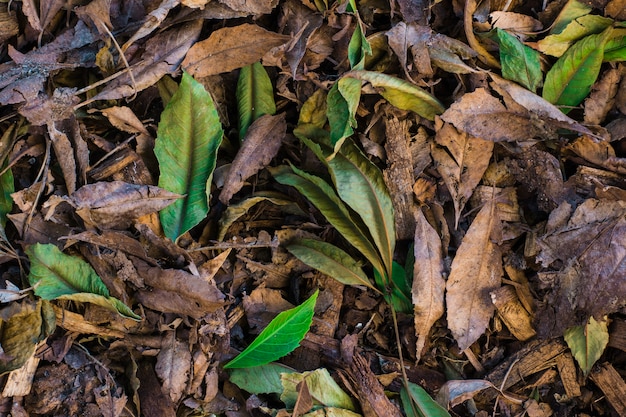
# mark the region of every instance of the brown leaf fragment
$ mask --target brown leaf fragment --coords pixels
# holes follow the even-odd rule
[[[182,270],[172,269],[162,269],[158,267],[152,267],[140,260],[132,260],[139,275],[144,281],[145,285],[151,287],[150,291],[141,289],[136,295],[138,301],[147,307],[156,311],[173,313],[190,316],[197,319],[201,318],[208,313],[213,312],[223,306],[224,297],[214,284]]]
[[[102,229],[120,228],[124,229],[130,226],[134,220],[146,214],[156,212],[171,204],[181,196],[154,186],[129,184],[121,181],[113,181],[111,182],[100,182],[83,186],[69,197],[69,201],[76,208],[76,212],[87,224],[94,225]]]
[[[414,241],[414,254],[415,258],[412,288],[412,301],[414,305],[414,314],[415,330],[417,338],[416,345],[416,363],[420,360],[421,353],[426,344],[431,327],[444,314],[444,292],[446,284],[443,274],[444,274],[443,256],[441,240],[437,232],[428,222],[421,209],[416,209],[415,214],[416,227]]]
[[[285,3],[281,9],[282,14],[280,19],[279,26],[283,28],[282,33],[293,36],[293,39],[285,52],[285,57],[290,68],[292,77],[297,80],[297,73],[303,70],[301,63],[306,51],[311,35],[320,28],[323,22],[323,18],[321,14],[315,13],[305,6],[300,1],[294,0],[290,0]],[[306,70],[312,70],[308,65]]]
[[[494,307],[490,298],[490,292],[498,288],[503,274],[501,251],[497,243],[503,228],[497,214],[496,204],[492,201],[479,211],[462,241],[453,260],[450,273],[446,285],[447,294],[446,299],[447,317],[448,325],[460,349],[465,350],[481,336],[487,327],[494,311]]]
[[[513,287],[509,285],[505,285],[495,290],[490,293],[491,298],[499,316],[507,327],[513,336],[522,341],[525,341],[535,336],[536,333],[532,325],[532,319],[530,315],[524,308],[518,298]]]
[[[605,10],[605,14],[617,20],[626,20],[626,0],[612,0],[607,3]]]
[[[455,227],[457,226],[462,211],[487,168],[489,164],[494,146],[493,142],[481,139],[459,131],[451,124],[443,123],[440,119],[436,119],[435,128],[437,132],[435,138],[436,144],[431,145],[431,154],[442,177],[453,199],[455,210]]]
[[[95,400],[101,412],[103,417],[117,417],[121,416],[127,403],[127,397],[122,393],[115,393],[121,395],[113,396],[114,392],[110,387],[104,385],[95,389],[94,390],[94,394]]]
[[[606,71],[602,77],[595,83],[589,96],[585,101],[584,106],[584,122],[588,124],[599,124],[603,122],[607,114],[614,106],[619,83],[621,78],[620,69],[613,68]]]
[[[0,44],[6,40],[19,33],[19,26],[16,17],[16,13],[10,13],[6,4],[0,4]]]
[[[76,163],[73,150],[72,145],[67,135],[56,128],[54,124],[48,124],[48,133],[53,146],[54,151],[61,168],[65,182],[66,189],[68,194],[73,194],[76,190],[77,183],[76,170]]]
[[[281,291],[273,289],[260,287],[253,290],[250,295],[243,298],[243,304],[247,320],[251,328],[251,332],[257,334],[261,332],[273,318],[281,312],[295,307],[283,298]]]
[[[427,1],[423,0],[397,0],[396,3],[399,8],[403,18],[403,21],[409,23],[416,22],[420,24],[427,24],[427,19],[429,15],[428,10],[431,6]]]
[[[626,384],[618,371],[610,363],[606,362],[601,365],[599,370],[590,374],[591,379],[601,390],[605,396],[608,403],[612,406],[616,413],[616,415],[626,415],[626,398],[623,393],[626,392]]]
[[[225,179],[225,184],[220,194],[219,198],[221,202],[227,205],[233,195],[239,191],[244,185],[244,181],[268,165],[277,153],[285,136],[287,126],[284,113],[277,115],[263,115],[253,122],[247,131],[241,147],[232,163],[228,173]]]
[[[38,243],[50,243],[56,245],[59,249],[63,249],[64,243],[58,239],[72,233],[73,229],[65,225],[44,220],[43,216],[38,213],[29,218],[29,213],[15,213],[7,216],[15,226],[24,245],[28,245]]]
[[[231,9],[238,12],[243,12],[250,15],[255,15],[270,14],[277,5],[279,0],[220,0],[220,4],[221,3],[227,6]]]
[[[192,357],[187,343],[177,340],[175,331],[170,331],[165,334],[161,350],[157,356],[157,360],[155,368],[156,373],[162,381],[162,391],[168,394],[173,403],[177,403],[181,398],[184,392],[188,382],[191,369],[191,361]]]
[[[78,17],[86,23],[92,23],[101,35],[107,35],[113,27],[110,18],[111,0],[94,0],[84,6],[77,7],[74,10]]]
[[[138,240],[131,237],[124,233],[120,232],[107,230],[99,234],[92,231],[88,231],[64,237],[64,240],[85,242],[115,251],[122,251],[145,261],[153,265],[156,265],[156,261],[152,258],[148,257],[144,248]]]
[[[137,375],[137,380],[141,382],[137,389],[140,401],[142,414],[146,416],[176,417],[176,410],[174,405],[171,400],[170,396],[164,393],[159,382],[152,363],[147,360],[143,360],[138,364]]]
[[[452,408],[464,402],[473,398],[478,393],[488,388],[494,388],[493,384],[488,381],[480,379],[473,379],[468,380],[451,380],[446,382],[437,393],[436,400],[443,408]]]
[[[499,28],[510,32],[520,38],[520,40],[524,41],[530,32],[535,32],[540,31],[543,27],[541,22],[528,15],[518,13],[501,11],[494,11],[489,15],[493,28]]]
[[[111,81],[104,89],[90,100],[114,100],[131,96],[137,92],[154,85],[160,78],[167,74],[173,74],[179,69],[179,65],[189,49],[199,37],[203,22],[202,20],[195,20],[159,33],[152,37],[146,42],[145,51],[141,55],[141,60],[130,67],[134,77],[134,86],[127,70],[122,70],[123,74]]]
[[[133,43],[149,35],[158,28],[168,15],[169,11],[180,4],[180,0],[162,0],[160,4],[146,16],[143,24],[122,46],[122,51],[126,51]]]
[[[414,212],[416,208],[413,196],[412,187],[415,181],[413,175],[413,163],[409,146],[410,139],[407,120],[400,120],[391,114],[386,120],[385,135],[387,139],[385,145],[388,164],[388,168],[384,170],[384,180],[391,196],[394,209],[394,217],[397,240],[406,240],[413,239],[415,231],[415,225]]]
[[[625,162],[625,158],[619,158],[616,156],[615,149],[608,141],[594,139],[586,135],[578,137],[575,141],[567,145],[567,148],[587,161],[605,169],[621,174],[626,174],[626,168],[625,164],[621,164],[617,161]]]
[[[290,40],[289,36],[274,33],[252,24],[243,24],[238,26],[219,29],[213,32],[208,39],[194,44],[187,54],[181,65],[187,72],[196,77],[203,77],[228,72],[259,61],[271,49],[284,44]]]

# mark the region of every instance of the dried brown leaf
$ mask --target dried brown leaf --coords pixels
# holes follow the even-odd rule
[[[437,144],[431,147],[431,154],[437,165],[437,169],[442,176],[445,183],[453,198],[455,209],[455,228],[458,223],[462,210],[472,194],[489,165],[494,144],[490,141],[471,136],[454,128],[451,124],[444,123],[438,118],[435,123],[437,132],[435,140]]]
[[[281,18],[279,24],[283,28],[282,33],[295,36],[285,54],[286,59],[291,71],[291,75],[295,79],[298,72],[302,70],[301,62],[306,52],[308,42],[311,36],[323,24],[323,19],[321,14],[315,13],[305,6],[300,1],[294,0],[289,0],[283,5]],[[312,69],[307,66],[307,71]]]
[[[76,190],[77,183],[76,168],[76,162],[74,158],[74,154],[71,142],[66,134],[58,130],[53,123],[48,125],[48,133],[56,156],[59,162],[68,194],[73,194]]]
[[[481,336],[487,327],[494,311],[494,307],[491,301],[489,293],[499,287],[503,273],[502,262],[502,254],[497,242],[502,231],[502,226],[497,214],[496,204],[492,201],[480,210],[463,239],[452,262],[451,269],[446,286],[447,293],[446,297],[447,319],[448,325],[460,349],[465,350]]]
[[[502,29],[512,33],[519,37],[523,41],[525,40],[529,33],[540,31],[543,27],[542,23],[530,16],[524,14],[511,12],[499,11],[493,11],[490,15],[491,22],[493,27]]]
[[[268,288],[256,288],[251,292],[250,296],[244,297],[243,304],[247,320],[251,328],[251,332],[257,334],[261,332],[273,318],[281,312],[293,308],[293,305],[287,301],[282,296],[281,291]]]
[[[162,382],[162,387],[163,393],[168,395],[173,403],[177,403],[181,398],[187,385],[191,369],[191,353],[189,350],[189,344],[176,339],[176,331],[170,331],[165,335],[161,349],[158,355],[155,370]]]
[[[76,209],[77,214],[88,224],[97,226],[102,229],[117,228],[126,228],[132,224],[134,220],[141,216],[158,211],[171,204],[181,196],[154,186],[129,184],[121,181],[100,182],[83,186],[69,197],[69,201]]]
[[[93,24],[101,35],[107,35],[113,27],[110,17],[111,0],[94,0],[86,5],[75,8],[75,11],[78,17],[86,23],[93,23]]]
[[[277,5],[279,0],[220,0],[220,4],[221,3],[227,6],[234,11],[239,12],[243,12],[247,14],[258,15],[266,14],[270,14]]]
[[[272,49],[288,42],[290,37],[265,30],[259,26],[251,24],[243,24],[235,27],[227,27],[214,31],[209,38],[193,45],[187,54],[181,65],[187,72],[196,77],[203,77],[228,72],[259,61],[264,55]]]
[[[444,292],[446,284],[444,277],[443,254],[441,240],[435,229],[429,224],[421,210],[417,208],[415,216],[416,228],[414,242],[414,254],[415,258],[412,291],[412,301],[414,305],[414,315],[415,329],[417,338],[416,347],[417,363],[427,341],[431,327],[444,314]]]
[[[263,115],[252,123],[247,132],[240,149],[232,163],[229,171],[225,179],[225,184],[220,194],[219,198],[222,203],[227,204],[235,193],[237,193],[243,186],[245,180],[267,166],[272,159],[278,152],[286,132],[286,127],[285,113],[278,115]]]
[[[177,6],[180,2],[180,0],[163,0],[158,6],[147,15],[143,24],[131,37],[128,41],[126,41],[122,47],[122,51],[126,51],[133,43],[147,36],[157,29],[166,18],[170,10]]]
[[[595,83],[589,96],[585,101],[584,108],[584,121],[588,124],[599,124],[603,122],[607,114],[614,106],[619,83],[621,78],[620,69],[613,68],[606,71],[602,77]]]
[[[0,4],[0,43],[2,43],[6,40],[18,34],[19,32],[19,27],[15,13],[11,13],[9,12],[6,4]]]

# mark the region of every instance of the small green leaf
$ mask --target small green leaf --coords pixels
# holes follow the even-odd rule
[[[371,242],[369,233],[361,228],[357,222],[351,215],[345,204],[337,195],[334,189],[321,178],[311,175],[292,166],[291,169],[285,166],[270,169],[271,173],[280,184],[293,186],[312,203],[338,232],[370,261],[375,269],[382,271],[386,269],[380,257],[379,253]]]
[[[379,94],[381,95],[393,105],[399,109],[412,111],[429,120],[434,120],[435,116],[441,114],[445,109],[443,105],[433,96],[419,87],[411,83],[389,75],[377,72],[360,70],[347,73],[345,77],[353,77],[368,82],[377,89]]]
[[[592,10],[592,7],[577,0],[569,0],[563,7],[559,13],[552,26],[550,32],[552,34],[557,33],[561,33],[573,20],[589,14]]]
[[[565,331],[564,338],[572,353],[585,375],[589,373],[596,361],[600,358],[608,343],[609,337],[607,322],[606,320],[598,322],[591,316],[588,322],[585,326],[575,326],[570,328]]]
[[[3,230],[6,226],[7,216],[12,210],[13,202],[11,195],[14,191],[14,178],[11,170],[9,167],[0,177],[0,226]],[[7,163],[6,162],[0,165],[3,169],[7,168]]]
[[[351,78],[341,78],[332,87],[327,96],[327,116],[330,127],[330,138],[335,151],[339,149],[346,138],[350,137],[354,132],[353,128],[357,126],[356,113],[360,99],[361,91],[361,81]]]
[[[217,152],[222,140],[223,132],[217,111],[210,95],[201,84],[196,81],[188,73],[183,73],[181,84],[161,115],[154,151],[159,163],[160,174],[158,186],[162,188],[186,196],[159,212],[165,235],[173,241],[196,225],[205,218],[208,212],[208,194],[210,190],[210,181],[216,162]]]
[[[409,417],[450,417],[448,411],[431,398],[423,388],[416,384],[408,382],[408,390],[404,387],[402,387],[400,394],[405,413]]]
[[[271,393],[280,394],[283,392],[283,386],[281,380],[281,374],[288,373],[293,373],[297,371],[284,365],[276,363],[270,363],[265,365],[248,368],[240,368],[231,370],[229,380],[240,388],[252,394],[267,394]]]
[[[510,34],[504,30],[498,28],[497,31],[500,48],[500,57],[502,68],[502,74],[504,78],[517,82],[531,91],[536,92],[537,88],[541,86],[543,79],[540,62],[540,53],[523,44],[518,38]]]
[[[321,129],[325,126],[327,119],[326,113],[327,111],[327,106],[326,102],[327,98],[327,94],[323,89],[318,89],[304,102],[299,114],[298,126],[307,125],[311,125]]]
[[[318,289],[311,297],[298,307],[282,312],[273,319],[268,325],[255,339],[247,348],[224,366],[225,369],[234,368],[246,368],[263,365],[276,360],[292,352],[300,343],[305,336],[311,326],[315,305],[319,291]]]
[[[601,34],[587,36],[572,46],[554,65],[547,73],[542,94],[544,99],[553,104],[570,107],[579,105],[589,93],[599,74],[604,54],[604,46],[608,39],[612,29],[610,28]],[[563,109],[566,114],[568,109]]]
[[[607,41],[604,49],[604,53],[603,62],[611,62],[626,61],[626,29],[615,29],[614,32],[613,37]]]
[[[286,249],[304,263],[312,267],[346,285],[360,286],[365,286],[374,290],[378,291],[372,284],[367,276],[363,271],[360,264],[356,261],[348,254],[339,248],[329,243],[312,239],[298,239],[286,245]]]
[[[302,381],[306,381],[307,386],[315,405],[329,406],[353,411],[357,410],[350,396],[345,393],[324,367],[313,371],[309,371],[301,373],[296,373],[282,374],[281,379],[283,387],[283,392],[280,398],[285,404],[288,409],[293,409],[298,399],[298,386]]]
[[[364,69],[365,58],[372,54],[372,48],[365,35],[364,30],[364,26],[357,12],[356,17],[357,22],[355,30],[353,33],[348,46],[348,57],[352,69]]]
[[[241,68],[237,85],[236,94],[238,106],[239,120],[239,137],[241,141],[245,136],[246,131],[253,121],[266,114],[270,115],[274,115],[276,111],[273,88],[271,81],[265,69],[261,63],[258,62]]]
[[[94,303],[133,319],[140,320],[141,318],[120,301],[110,296],[108,289],[94,270],[88,263],[79,258],[63,254],[55,245],[38,243],[27,247],[26,252],[31,264],[28,279],[36,295],[46,300],[61,299],[68,299],[76,301]]]
[[[403,266],[393,260],[393,270],[390,280],[382,277],[376,270],[374,273],[376,282],[381,291],[383,291],[385,300],[388,304],[392,306],[395,311],[410,314],[413,310],[412,296],[409,282],[407,279],[407,274]]]

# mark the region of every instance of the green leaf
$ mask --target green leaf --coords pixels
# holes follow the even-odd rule
[[[546,54],[558,57],[562,56],[573,43],[589,35],[600,33],[612,24],[614,20],[596,15],[585,15],[570,22],[567,26],[561,33],[549,35],[537,42],[537,46],[538,50]]]
[[[365,58],[372,54],[372,48],[365,35],[364,30],[364,25],[355,9],[356,18],[357,22],[355,30],[352,35],[348,47],[348,57],[352,69],[364,69]]]
[[[390,280],[384,278],[376,271],[374,271],[375,280],[380,290],[384,292],[384,296],[385,300],[395,311],[409,314],[413,312],[413,306],[410,286],[407,280],[407,275],[404,267],[395,261],[393,261],[393,269]]]
[[[341,408],[347,410],[356,411],[356,407],[352,400],[341,388],[324,367],[313,371],[309,371],[301,373],[296,373],[282,374],[281,379],[283,387],[283,392],[280,398],[285,404],[288,409],[293,409],[298,399],[298,386],[302,381],[306,381],[307,386],[315,405]]]
[[[327,96],[327,116],[330,127],[330,139],[335,151],[339,149],[346,138],[350,137],[354,132],[353,128],[357,126],[356,113],[360,99],[361,91],[361,81],[351,78],[342,78],[333,85]]]
[[[276,360],[292,352],[299,344],[305,336],[311,326],[315,305],[319,291],[317,289],[314,294],[301,305],[292,309],[282,312],[273,319],[268,325],[255,339],[247,348],[224,366],[225,369],[232,368],[246,368],[263,365]]]
[[[320,178],[309,174],[294,167],[289,168],[284,166],[276,168],[270,168],[270,172],[280,184],[293,186],[313,204],[336,230],[371,262],[374,268],[382,272],[386,270],[379,253],[373,245],[368,232],[361,229],[342,200],[338,197],[335,191],[330,185]]]
[[[603,62],[611,62],[626,61],[626,30],[622,29],[615,29],[614,32],[613,37],[605,43]]]
[[[241,68],[236,89],[236,94],[238,106],[239,120],[239,136],[240,140],[244,139],[246,131],[253,121],[266,114],[273,115],[276,111],[273,88],[271,81],[265,69],[261,63],[258,62]]]
[[[280,394],[283,392],[283,386],[281,380],[281,374],[288,373],[293,373],[297,371],[284,365],[276,363],[270,363],[265,365],[248,368],[240,368],[231,370],[229,380],[240,388],[252,394],[267,394],[271,393]]]
[[[540,53],[523,44],[518,38],[510,34],[504,30],[498,28],[497,33],[500,46],[500,57],[502,68],[502,74],[504,78],[514,81],[534,92],[541,86],[543,79],[540,62]]]
[[[346,285],[360,286],[365,286],[374,290],[378,291],[372,284],[367,276],[363,271],[360,264],[356,261],[348,254],[339,248],[329,243],[312,239],[298,239],[287,244],[286,249],[304,263],[312,267]]]
[[[120,301],[110,296],[108,289],[90,265],[82,259],[63,254],[55,245],[38,243],[27,247],[26,252],[31,264],[28,279],[36,295],[46,300],[60,299],[68,299],[77,301],[94,303],[133,319],[140,320],[141,318]]]
[[[405,413],[409,417],[450,417],[448,411],[431,398],[423,388],[416,384],[408,382],[408,388],[402,387],[400,394]]]
[[[15,190],[14,187],[14,178],[11,170],[9,167],[0,177],[0,226],[3,230],[6,226],[7,216],[12,210],[13,202],[11,195]],[[6,161],[0,165],[3,169],[7,168],[7,161]]]
[[[216,162],[217,152],[222,139],[223,133],[218,114],[210,94],[187,73],[183,73],[181,84],[162,114],[154,151],[159,163],[160,173],[158,187],[186,196],[161,211],[160,216],[165,235],[173,241],[196,225],[205,218],[208,212],[208,194],[210,190],[210,181]]]
[[[299,114],[298,126],[307,125],[312,125],[318,128],[323,128],[327,122],[327,118],[326,114],[327,110],[327,106],[326,102],[327,98],[327,94],[323,89],[318,89],[304,102]]]
[[[577,0],[569,0],[563,7],[559,13],[552,26],[550,32],[552,34],[557,33],[561,33],[573,20],[589,14],[592,10],[592,7]]]
[[[566,330],[564,336],[566,342],[572,352],[572,354],[585,374],[588,374],[595,363],[601,356],[607,346],[609,338],[608,328],[606,320],[598,322],[591,316],[588,322],[585,326],[575,326]]]
[[[553,104],[564,106],[576,106],[581,103],[591,90],[592,86],[598,77],[604,54],[604,46],[611,32],[611,27],[601,34],[588,36],[574,44],[554,65],[547,73],[542,94],[544,99]],[[568,109],[563,109],[565,114]]]
[[[351,140],[345,142],[340,153],[328,162],[328,167],[340,198],[359,215],[365,224],[381,256],[385,269],[385,276],[391,276],[392,268],[393,254],[395,247],[395,234],[394,211],[390,195],[383,178],[382,172],[367,158]]]
[[[377,72],[360,70],[347,73],[345,77],[353,77],[368,82],[377,89],[379,94],[381,95],[393,105],[399,109],[412,111],[429,120],[434,120],[435,116],[441,114],[445,109],[443,105],[434,97],[424,90],[411,83],[389,75]]]

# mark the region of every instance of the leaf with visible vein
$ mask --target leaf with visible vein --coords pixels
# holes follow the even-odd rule
[[[546,75],[542,97],[553,104],[564,106],[578,106],[589,93],[599,74],[604,55],[604,46],[610,36],[612,29],[610,28],[600,34],[588,36],[576,43],[563,54]],[[568,109],[564,109],[565,114]]]
[[[518,38],[501,29],[497,29],[497,32],[500,45],[500,57],[502,68],[502,74],[504,78],[517,82],[535,93],[543,80],[540,63],[540,53],[523,44]]]
[[[355,116],[360,99],[361,91],[361,81],[351,78],[341,78],[332,87],[327,96],[327,116],[330,127],[330,138],[335,150],[339,150],[345,139],[352,135],[357,124]]]
[[[312,296],[299,306],[278,314],[247,348],[224,366],[224,369],[235,368],[246,368],[263,365],[274,361],[292,352],[304,338],[311,325],[319,289]]]
[[[276,107],[274,99],[272,83],[265,69],[261,63],[257,62],[243,67],[240,72],[237,85],[236,92],[239,120],[239,137],[240,141],[244,139],[247,130],[253,121],[264,115],[273,115],[276,111]]]
[[[566,330],[564,334],[564,338],[574,357],[585,375],[587,375],[595,363],[602,355],[609,341],[609,334],[606,320],[597,321],[591,316],[587,324],[572,327]]]
[[[165,235],[173,241],[196,225],[205,218],[208,212],[208,196],[211,177],[216,164],[217,152],[222,140],[223,132],[217,111],[210,95],[201,84],[196,81],[188,74],[184,73],[180,86],[161,115],[154,152],[159,162],[160,175],[158,184],[161,188],[186,196],[159,212]]]

